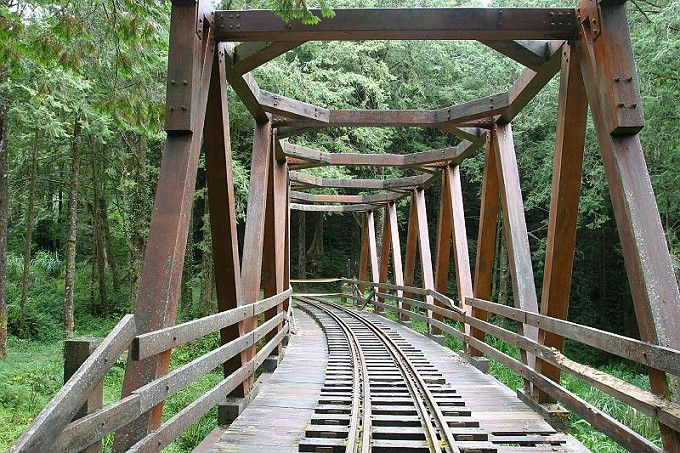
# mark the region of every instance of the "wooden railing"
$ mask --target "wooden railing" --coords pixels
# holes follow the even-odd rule
[[[625,425],[524,363],[466,332],[465,326],[496,338],[540,359],[581,380],[650,417],[676,433],[680,433],[680,404],[629,383],[612,375],[572,360],[554,348],[550,348],[502,326],[471,316],[453,300],[434,290],[355,280],[344,280],[349,283],[374,288],[378,291],[374,304],[377,312],[393,311],[401,319],[413,319],[426,323],[428,332],[440,331],[450,335],[461,341],[467,350],[479,351],[489,358],[494,359],[521,376],[528,383],[544,392],[628,450],[638,452],[661,452],[661,448]],[[517,323],[517,332],[527,325],[561,336],[643,365],[650,369],[680,377],[680,351],[644,342],[597,329],[475,298],[465,298],[466,305],[498,316]],[[429,296],[435,304],[398,294]],[[366,300],[353,295],[346,295],[353,299]]]
[[[129,451],[158,451],[169,444],[254,373],[282,341],[288,330],[288,314],[280,311],[256,328],[135,390],[130,395],[74,421],[73,418],[93,390],[115,364],[119,356],[129,348],[132,360],[144,360],[243,321],[254,318],[277,306],[281,306],[292,294],[291,288],[284,292],[260,301],[163,329],[137,335],[134,315],[126,315],[86,360],[11,447],[8,452],[80,451],[100,441],[107,435],[127,425],[154,407],[245,350],[253,347],[269,334],[274,335],[257,352],[253,359],[243,364],[217,384],[134,445]]]

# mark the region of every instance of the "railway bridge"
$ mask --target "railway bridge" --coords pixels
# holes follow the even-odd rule
[[[630,451],[680,451],[678,381],[680,373],[680,296],[638,135],[645,123],[623,0],[582,0],[570,8],[473,8],[339,9],[316,25],[284,22],[269,10],[213,10],[208,0],[173,0],[167,83],[166,124],[167,136],[136,307],[87,356],[54,398],[11,448],[10,452],[100,451],[103,438],[112,435],[114,451],[160,451],[216,405],[231,425],[212,435],[199,449],[210,451],[575,451],[584,448],[564,431],[565,416],[574,413]],[[475,40],[526,67],[509,89],[458,105],[430,110],[337,110],[262,90],[250,71],[309,40]],[[592,117],[620,237],[641,340],[633,339],[567,321],[588,107]],[[355,213],[363,218],[360,275],[342,281],[353,309],[335,299],[294,292],[290,276],[290,217],[293,210]],[[536,291],[512,130],[513,119],[557,73],[560,81],[552,189],[541,292]],[[218,313],[180,324],[175,323],[197,170],[202,149],[205,156]],[[458,137],[457,146],[412,154],[338,154],[299,145],[300,134],[338,127],[430,127]],[[244,243],[239,253],[227,94],[228,84],[255,120]],[[657,445],[560,385],[562,372],[574,376],[659,422],[663,445]],[[643,389],[565,357],[563,350],[567,338],[646,366],[652,390]],[[469,250],[461,183],[466,160],[477,152],[485,155],[476,248]],[[514,307],[491,301],[491,280],[499,216],[509,257]],[[392,179],[338,179],[317,177],[303,169],[324,166],[409,167],[415,176]],[[173,416],[163,418],[163,401],[217,368],[224,378]],[[122,398],[103,407],[95,401],[98,385],[122,353],[128,354]],[[218,331],[221,345],[180,368],[169,370],[171,350]],[[481,371],[490,358],[520,376],[524,386],[516,395]],[[442,184],[436,240],[430,243],[424,193],[433,184]],[[405,197],[411,202],[403,256],[396,204]],[[447,296],[449,268],[455,268],[455,298]],[[383,211],[384,230],[376,232],[374,215]],[[504,344],[520,349],[519,357],[506,354]],[[334,188],[339,195],[320,194],[319,188]],[[460,355],[443,345],[460,347]],[[422,284],[416,285],[417,266]]]

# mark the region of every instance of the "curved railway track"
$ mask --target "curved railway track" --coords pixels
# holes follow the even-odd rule
[[[307,438],[300,443],[300,451],[361,453],[391,451],[426,451],[438,453],[450,453],[461,452],[450,425],[475,429],[479,425],[470,418],[468,423],[451,419],[461,416],[470,416],[469,412],[461,409],[462,402],[452,389],[447,389],[433,368],[415,351],[402,344],[390,334],[359,314],[341,306],[311,297],[296,297],[302,307],[316,317],[325,331],[328,339],[329,353],[326,382],[312,427],[307,432]],[[487,440],[480,432],[476,440]]]

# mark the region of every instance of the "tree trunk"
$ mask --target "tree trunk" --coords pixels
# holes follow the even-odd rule
[[[304,211],[298,211],[298,278],[302,280],[306,279],[306,216]]]
[[[106,281],[106,253],[102,228],[102,215],[100,211],[100,196],[98,172],[96,161],[95,147],[92,146],[91,163],[93,190],[92,216],[93,222],[93,241],[96,245],[97,276],[99,287],[99,312],[108,317],[108,301]]]
[[[38,132],[36,129],[34,138],[28,198],[28,203],[26,221],[26,229],[24,247],[23,267],[22,278],[22,288],[20,304],[20,313],[18,327],[19,335],[23,337],[27,303],[30,287],[29,275],[31,258],[32,238],[34,226],[35,192],[36,178],[38,162],[39,138]]]
[[[102,191],[99,200],[99,208],[103,237],[103,241],[106,251],[107,264],[111,273],[114,293],[118,293],[120,290],[120,279],[113,251],[113,247],[107,203],[107,178],[105,174],[102,183]]]
[[[146,137],[140,134],[136,159],[135,182],[133,191],[131,195],[131,207],[130,211],[133,216],[143,213],[144,219],[136,218],[129,222],[132,226],[129,243],[131,257],[130,264],[131,305],[134,306],[137,295],[144,255],[147,223],[145,198],[147,179],[146,169],[147,147]]]
[[[4,93],[0,93],[0,360],[7,360],[7,326],[8,314],[6,293],[7,261],[7,233],[9,205],[8,170],[7,129],[8,127],[7,122],[8,118],[6,100]],[[0,86],[6,80],[6,73],[3,68],[0,68]]]
[[[72,140],[72,155],[71,180],[69,194],[69,204],[68,219],[69,231],[67,244],[66,265],[65,290],[64,315],[64,330],[66,338],[72,337],[74,329],[74,290],[76,247],[77,203],[79,184],[80,144],[81,134],[81,127],[77,112],[74,122],[74,126]]]

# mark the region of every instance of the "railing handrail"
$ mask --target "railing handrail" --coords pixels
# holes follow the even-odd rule
[[[190,425],[185,424],[190,420],[196,420],[255,372],[280,343],[289,330],[287,311],[278,313],[256,328],[135,390],[128,396],[77,420],[71,421],[93,389],[104,377],[124,351],[130,346],[132,360],[141,360],[163,352],[245,320],[255,317],[281,304],[293,294],[290,285],[287,290],[268,298],[174,326],[138,335],[133,315],[126,315],[107,336],[10,448],[11,453],[34,451],[80,451],[99,441],[105,436],[128,424],[150,409],[264,338],[279,327],[283,327],[258,352],[254,358],[233,372],[216,386],[133,446],[133,451],[145,451],[151,439],[156,450],[160,444],[167,445]]]
[[[433,290],[351,279],[344,279],[349,282],[371,287],[431,296],[448,307],[443,308],[428,302],[382,292],[378,294],[380,300],[389,299],[404,303],[405,309],[400,303],[396,306],[377,300],[372,302],[375,306],[425,322],[429,326],[450,334],[467,345],[497,360],[560,402],[625,447],[637,451],[662,451],[652,442],[532,368],[465,332],[462,326],[466,325],[514,345],[544,361],[586,382],[676,431],[680,431],[680,404],[674,402],[587,365],[583,365],[568,358],[556,349],[548,347],[520,334],[472,316],[455,305],[453,300]],[[534,326],[541,329],[588,345],[661,371],[676,375],[680,374],[680,350],[652,344],[582,325],[480,299],[467,297],[464,304],[478,309],[505,317],[518,323]],[[442,321],[411,311],[409,307],[416,307],[461,323],[461,330]],[[357,300],[357,296],[349,294],[345,296]]]

